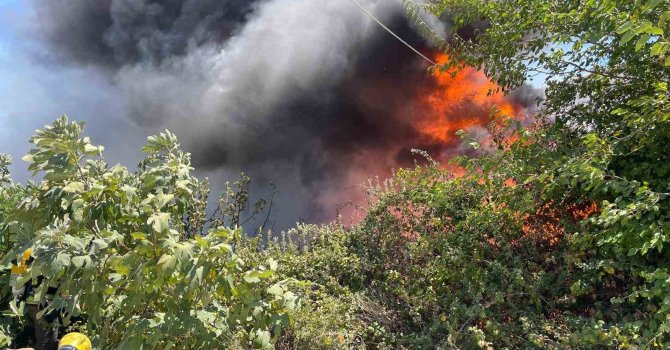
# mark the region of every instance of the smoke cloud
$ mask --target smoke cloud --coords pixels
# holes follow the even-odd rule
[[[413,126],[417,95],[426,81],[426,63],[382,30],[349,1],[281,0],[101,0],[34,0],[39,21],[34,30],[64,63],[94,67],[105,72],[122,92],[129,120],[152,133],[166,127],[176,133],[193,157],[196,167],[212,177],[214,184],[239,171],[246,171],[258,183],[275,182],[279,189],[277,226],[289,225],[298,219],[325,220],[334,217],[335,206],[353,192],[351,187],[368,177],[387,175],[392,168],[410,164],[412,157],[409,150],[414,147],[433,147],[422,142]],[[364,6],[414,45],[427,49],[426,45],[406,21],[400,0],[360,0]],[[438,32],[447,33],[445,23],[431,19]]]

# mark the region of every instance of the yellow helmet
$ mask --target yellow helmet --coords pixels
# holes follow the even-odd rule
[[[25,261],[29,260],[32,254],[32,248],[29,248],[25,250],[22,256],[22,261],[26,262]]]
[[[15,261],[15,265],[14,262],[11,267],[11,274],[16,275],[21,275],[26,273],[28,268],[29,261],[31,258],[32,252],[32,248],[27,248],[21,256],[20,260]]]
[[[83,334],[77,332],[73,332],[65,335],[60,341],[58,345],[58,350],[92,350],[92,346],[91,342],[88,337]]]

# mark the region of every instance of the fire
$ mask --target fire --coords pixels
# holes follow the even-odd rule
[[[355,85],[353,94],[357,111],[361,116],[360,125],[369,128],[373,142],[365,143],[360,147],[352,148],[346,156],[348,168],[345,174],[341,174],[337,185],[322,192],[322,205],[329,208],[342,207],[343,202],[352,204],[337,212],[347,219],[351,218],[355,207],[366,208],[366,196],[360,187],[370,179],[375,182],[392,176],[392,169],[411,166],[417,157],[409,151],[414,148],[425,151],[453,175],[462,176],[465,170],[447,161],[470,150],[462,146],[456,131],[463,130],[473,136],[484,146],[493,138],[487,128],[491,123],[494,106],[504,118],[518,118],[525,108],[500,92],[493,92],[499,87],[487,78],[484,73],[474,68],[464,68],[454,75],[455,71],[437,71],[427,76],[423,70],[396,76],[391,73],[378,74]],[[441,54],[434,57],[437,63],[446,63],[449,57]]]
[[[495,92],[497,85],[489,80],[482,71],[467,67],[455,74],[455,68],[448,71],[435,70],[431,78],[431,82],[421,89],[419,94],[417,122],[415,126],[421,135],[424,143],[435,146],[443,152],[437,156],[439,160],[445,161],[461,152],[457,147],[461,140],[454,134],[460,130],[473,133],[477,136],[486,138],[485,128],[491,121],[491,114],[494,107],[499,109],[501,115],[513,117],[519,113],[520,109],[507,99],[503,93]],[[447,62],[448,56],[440,53],[435,60],[441,64]]]

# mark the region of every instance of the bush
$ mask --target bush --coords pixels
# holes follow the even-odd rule
[[[50,126],[39,130],[31,140],[35,147],[24,159],[31,163],[30,170],[43,175],[42,180],[25,188],[20,203],[12,208],[11,190],[3,189],[3,241],[12,248],[2,256],[5,266],[28,247],[32,248],[34,260],[27,275],[18,281],[43,279],[35,291],[36,300],[44,302],[49,288],[56,288],[55,298],[44,312],[63,312],[65,327],[73,319],[82,315],[85,327],[97,348],[143,348],[164,349],[175,347],[192,349],[230,347],[236,339],[255,348],[270,348],[290,322],[288,312],[299,304],[298,296],[290,291],[293,280],[279,280],[276,262],[270,261],[261,266],[247,266],[234,251],[234,244],[241,238],[241,230],[218,227],[206,228],[204,211],[207,195],[206,183],[191,176],[190,156],[180,151],[175,136],[167,132],[150,138],[144,150],[148,155],[134,174],[120,166],[109,167],[101,157],[103,148],[91,144],[88,138],[82,137],[83,123],[69,122],[64,116]],[[22,305],[12,304],[12,309],[20,317]]]
[[[350,249],[350,231],[338,224],[333,224],[322,226],[302,224],[295,228],[276,236],[270,233],[264,237],[246,238],[238,245],[237,253],[244,259],[253,263],[269,259],[278,262],[278,273],[285,277],[308,282],[301,290],[302,300],[302,307],[292,315],[295,323],[279,342],[278,349],[323,349],[356,348],[362,347],[361,333],[364,325],[356,316],[359,309],[360,297],[354,292],[362,290],[361,261]]]

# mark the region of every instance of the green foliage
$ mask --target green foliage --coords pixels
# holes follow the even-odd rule
[[[536,206],[531,195],[520,195],[497,181],[484,182],[478,177],[451,178],[449,172],[430,166],[401,171],[390,181],[371,190],[376,200],[368,216],[356,232],[358,253],[365,257],[364,274],[370,287],[394,317],[393,321],[387,323],[386,331],[397,336],[391,348],[477,348],[491,346],[505,348],[528,348],[565,346],[554,339],[567,339],[571,332],[561,320],[546,319],[545,315],[557,309],[575,310],[579,307],[571,302],[569,287],[570,266],[564,253],[565,244],[552,245],[549,238],[534,236],[523,230],[527,216],[535,214]]]
[[[301,289],[302,307],[294,314],[295,324],[279,342],[278,347],[282,349],[317,349],[364,348],[360,338],[365,324],[355,316],[360,311],[364,298],[354,292],[362,289],[361,260],[351,249],[351,233],[339,224],[320,226],[302,224],[293,229],[276,236],[270,232],[267,236],[241,240],[237,253],[245,260],[256,263],[269,260],[278,263],[278,271],[282,276],[310,282]]]
[[[269,201],[262,198],[258,199],[249,209],[249,188],[251,181],[250,177],[242,173],[239,178],[232,185],[228,182],[225,183],[225,189],[217,203],[217,207],[214,212],[206,222],[214,226],[223,226],[232,227],[243,226],[260,214],[268,207],[268,212],[262,225],[258,228],[257,233],[261,233],[267,224],[270,216],[275,192],[274,185],[271,185],[273,189],[272,196]]]
[[[670,63],[668,33],[670,29],[670,5],[665,1],[654,0],[642,1],[613,0],[589,1],[562,1],[510,0],[494,2],[483,0],[435,0],[426,5],[420,5],[410,0],[404,0],[410,16],[424,28],[424,33],[432,38],[437,36],[418,14],[423,11],[439,16],[449,16],[456,30],[475,23],[478,28],[474,38],[463,38],[455,33],[449,42],[438,40],[453,60],[446,65],[453,66],[469,65],[484,69],[487,75],[500,83],[503,88],[512,88],[522,85],[529,75],[542,74],[567,82],[585,74],[593,75],[589,79],[619,80],[620,84],[628,80],[646,79],[645,74],[666,70]],[[563,93],[577,93],[565,89]],[[635,69],[646,66],[653,69]]]
[[[11,346],[13,341],[13,337],[14,329],[7,318],[3,317],[4,318],[0,318],[0,346],[5,347]]]
[[[12,208],[4,207],[3,222],[12,250],[4,256],[4,264],[31,246],[35,260],[27,275],[20,278],[19,283],[42,276],[43,280],[34,293],[38,301],[47,301],[49,288],[58,288],[55,297],[43,313],[61,309],[66,324],[74,317],[81,316],[97,348],[108,349],[220,348],[234,346],[240,332],[247,335],[241,341],[255,348],[270,348],[290,322],[289,311],[297,307],[300,298],[290,290],[294,280],[280,280],[274,262],[267,267],[246,265],[234,251],[233,246],[240,238],[242,230],[219,227],[204,228],[208,184],[191,176],[190,156],[181,151],[174,135],[168,132],[150,137],[143,151],[148,155],[134,174],[121,166],[109,167],[102,158],[102,147],[94,146],[83,135],[83,123],[71,122],[63,116],[52,125],[39,130],[31,140],[35,147],[24,159],[30,162],[30,169],[44,176],[38,184],[30,185],[20,203]],[[14,304],[13,309],[20,314],[21,305]]]
[[[273,204],[271,200],[250,204],[246,175],[227,187],[212,215],[206,215],[209,183],[191,176],[190,156],[180,150],[176,138],[168,132],[149,138],[145,159],[134,173],[121,166],[110,167],[101,159],[102,149],[82,136],[83,125],[61,118],[32,137],[35,147],[25,159],[43,180],[23,186],[13,184],[8,176],[9,158],[0,157],[0,226],[3,266],[29,246],[37,257],[26,279],[40,275],[46,278],[37,290],[37,299],[44,300],[49,286],[59,290],[49,309],[65,309],[66,321],[78,315],[99,348],[134,348],[427,349],[653,349],[670,347],[670,105],[669,2],[663,1],[435,0],[419,4],[406,0],[407,10],[425,35],[451,58],[441,69],[470,65],[480,68],[507,92],[539,73],[548,85],[536,116],[522,123],[496,117],[491,121],[491,144],[483,144],[461,131],[463,143],[480,151],[479,156],[454,160],[466,173],[457,178],[428,158],[427,165],[399,170],[390,180],[369,187],[369,210],[361,223],[348,228],[336,223],[324,226],[301,225],[278,236],[271,234],[248,238],[237,227]],[[455,30],[474,25],[474,36],[439,38],[421,18],[419,11],[449,19]],[[0,318],[0,344],[6,343],[21,321],[19,311],[12,318]],[[7,305],[10,292],[4,287],[0,295]]]
[[[4,186],[11,183],[11,180],[9,170],[9,166],[11,165],[12,161],[11,157],[8,156],[3,154],[0,154],[0,186]]]
[[[8,227],[11,221],[7,219],[9,214],[16,207],[21,200],[23,195],[25,194],[23,188],[14,184],[9,175],[9,167],[12,162],[11,157],[0,153],[0,257],[4,257],[7,252],[11,249],[13,242],[8,232]],[[10,346],[16,337],[18,330],[18,323],[16,319],[2,310],[7,310],[12,298],[11,289],[9,283],[9,272],[5,264],[0,264],[0,313],[0,347]]]
[[[667,347],[670,342],[667,277],[670,207],[668,203],[670,165],[667,148],[670,143],[670,109],[667,83],[670,79],[670,60],[668,40],[670,5],[667,1],[550,1],[516,0],[495,2],[485,1],[436,0],[425,6],[408,3],[410,14],[420,22],[419,11],[426,11],[439,16],[449,14],[456,30],[471,23],[480,23],[473,37],[463,38],[456,35],[443,45],[452,60],[447,66],[472,65],[481,68],[506,91],[519,86],[528,78],[538,74],[546,78],[548,87],[535,124],[522,129],[508,129],[502,133],[516,133],[518,142],[494,145],[496,152],[462,162],[470,176],[486,184],[493,180],[497,189],[492,195],[497,205],[529,213],[545,204],[593,203],[598,212],[576,225],[568,225],[556,260],[571,290],[565,290],[565,284],[555,284],[552,288],[578,307],[554,305],[551,298],[542,297],[545,313],[553,304],[559,312],[544,320],[558,321],[567,334],[559,337],[546,330],[539,332],[538,346],[549,347],[557,338],[564,342],[560,347],[648,348]],[[505,336],[513,341],[520,331],[511,329]],[[494,333],[479,326],[479,331],[489,339]],[[518,185],[503,186],[505,179]]]

